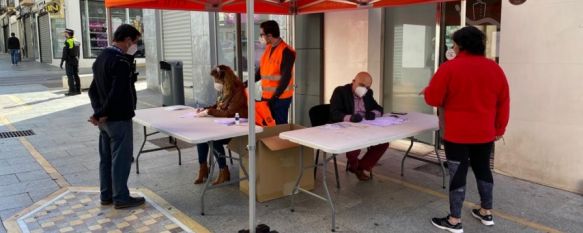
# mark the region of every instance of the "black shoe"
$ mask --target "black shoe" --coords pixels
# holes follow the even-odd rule
[[[121,209],[134,207],[142,205],[145,203],[145,199],[142,197],[130,197],[128,201],[126,202],[121,203],[119,202],[114,203],[114,208],[117,209]]]
[[[68,96],[73,96],[78,94],[75,92],[68,92],[63,95]]]
[[[448,215],[447,217],[443,218],[433,218],[431,222],[436,227],[443,230],[446,230],[453,233],[463,233],[462,223],[459,223],[455,225],[450,224],[448,220],[450,216]]]
[[[494,225],[493,216],[491,215],[481,215],[480,213],[480,209],[473,209],[472,211],[472,215],[477,219],[481,221],[482,224],[488,226],[492,226]]]
[[[104,206],[110,205],[113,204],[113,200],[109,199],[111,200],[101,200],[101,205]]]

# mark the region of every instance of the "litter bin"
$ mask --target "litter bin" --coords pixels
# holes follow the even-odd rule
[[[183,63],[180,61],[160,61],[160,86],[163,98],[163,106],[181,105],[185,104],[184,92],[183,77]]]

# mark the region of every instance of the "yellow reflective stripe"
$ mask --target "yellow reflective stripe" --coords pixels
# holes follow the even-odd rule
[[[281,79],[281,75],[264,75],[266,76],[261,76],[262,79],[266,80],[275,81],[279,81]]]

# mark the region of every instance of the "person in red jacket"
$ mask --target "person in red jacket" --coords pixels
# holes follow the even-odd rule
[[[463,232],[461,220],[461,211],[465,197],[467,171],[470,165],[474,171],[481,200],[481,208],[472,210],[472,215],[486,225],[494,225],[491,211],[493,203],[493,177],[490,168],[490,158],[494,143],[504,135],[509,118],[509,86],[503,70],[493,61],[485,57],[485,35],[475,27],[469,26],[456,31],[453,36],[454,44],[453,48],[456,54],[454,59],[441,65],[423,92],[427,104],[441,109],[444,121],[444,143],[450,177],[449,197],[450,207],[450,215],[444,218],[432,218],[432,224],[436,227],[456,233]]]

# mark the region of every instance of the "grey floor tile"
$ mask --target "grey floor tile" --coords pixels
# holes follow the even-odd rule
[[[27,193],[22,193],[18,194],[9,196],[4,196],[0,197],[0,211],[4,211],[16,208],[27,207],[31,205],[33,203],[31,199]]]
[[[16,175],[12,174],[7,174],[9,175],[4,175],[0,176],[0,187],[2,186],[14,184],[19,182],[19,181]]]

